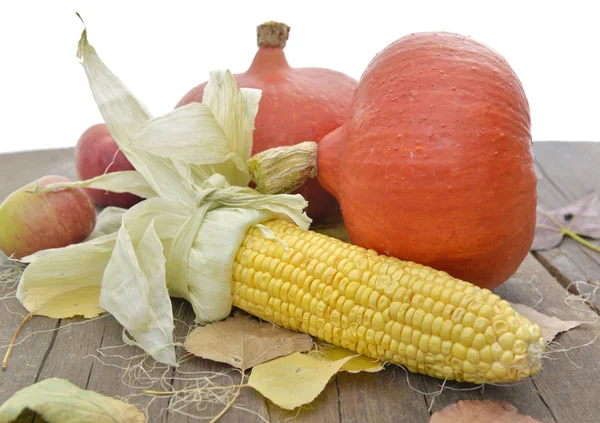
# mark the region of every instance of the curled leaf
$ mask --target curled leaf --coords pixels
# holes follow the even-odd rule
[[[320,359],[330,361],[337,361],[349,357],[355,357],[343,365],[340,371],[346,371],[350,373],[356,373],[363,372],[373,373],[378,372],[384,369],[381,362],[372,359],[364,355],[356,355],[356,353],[341,347],[334,347],[330,348],[325,348],[320,350],[314,356]]]
[[[285,329],[267,322],[261,322],[244,313],[240,313],[223,321],[197,328],[188,335],[184,345],[187,351],[199,357],[230,364],[235,367],[248,369],[267,361],[296,352],[310,351],[312,347],[312,340],[310,336]]]
[[[27,409],[31,410],[42,416],[47,423],[145,423],[146,419],[143,413],[133,405],[90,391],[84,390],[64,379],[50,378],[27,387],[17,392],[0,407],[0,423],[8,423],[16,421],[23,411]]]
[[[556,317],[543,314],[527,306],[520,304],[512,304],[514,310],[519,314],[529,319],[532,323],[536,323],[540,328],[542,332],[544,340],[546,344],[550,343],[557,334],[567,331],[576,327],[583,323],[582,321],[564,321]]]
[[[290,355],[272,360],[254,367],[249,377],[248,384],[281,408],[290,410],[313,401],[323,390],[331,378],[349,361],[355,356],[350,356],[334,361],[325,360],[296,352]]]
[[[479,400],[463,400],[456,403],[452,404],[435,413],[431,416],[430,423],[460,423],[483,422],[506,423],[543,423],[526,415],[519,414],[516,408],[508,403],[502,403],[489,400],[477,401]]]

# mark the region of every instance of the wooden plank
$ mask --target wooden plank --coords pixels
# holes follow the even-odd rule
[[[408,374],[400,367],[393,365],[388,365],[384,371],[371,374],[367,373],[351,374],[343,372],[338,375],[338,379],[341,419],[342,423],[379,422],[423,422],[428,421],[429,416],[426,402],[423,396],[411,387],[422,390],[422,380],[420,375]]]
[[[148,381],[144,371],[154,380],[167,373],[166,382],[170,382],[172,371],[168,366],[159,364],[149,358],[144,366],[139,365],[145,355],[140,348],[133,346],[126,346],[122,338],[123,327],[111,315],[101,320],[104,322],[99,351],[95,354],[99,359],[93,359],[86,388],[96,391],[108,396],[119,398],[136,405],[145,411],[150,421],[163,423],[167,421],[167,416],[163,411],[167,407],[169,399],[165,397],[155,398],[141,394],[143,389],[160,389],[159,385],[150,383],[143,385]],[[135,365],[139,371],[125,371],[129,366],[133,367]],[[136,380],[138,376],[142,376],[145,380]]]
[[[535,390],[556,421],[560,422],[581,421],[597,421],[597,392],[589,387],[596,385],[600,375],[600,369],[598,359],[600,355],[600,342],[595,342],[588,346],[577,348],[594,340],[600,329],[600,324],[596,322],[583,325],[560,335],[554,340],[560,344],[554,343],[548,351],[560,348],[575,348],[566,355],[562,353],[552,353],[543,359],[543,367],[541,372],[531,378]],[[556,281],[530,254],[513,278],[497,289],[497,293],[509,301],[532,306],[541,301],[535,308],[542,313],[566,320],[577,320],[590,321],[596,318],[594,313],[582,306],[584,311],[575,310],[565,304],[566,291],[557,288]],[[519,410],[543,421],[549,421],[547,417],[533,413],[540,411],[535,402],[528,406],[530,397],[526,391],[521,392],[522,396],[508,397],[504,391],[501,398],[512,400]],[[586,363],[585,367],[578,368],[582,363]]]
[[[60,175],[65,176],[73,180],[77,180],[74,164],[74,149],[70,148],[66,149],[57,149],[38,151],[23,152],[0,155],[0,164],[2,183],[0,186],[0,199],[3,199],[16,189],[45,175]]]
[[[35,316],[23,327],[8,364],[8,370],[0,373],[0,404],[17,391],[36,382],[40,378],[42,368],[57,335],[56,329],[60,321],[39,316]],[[72,165],[73,149],[61,149],[42,152],[38,151],[0,155],[0,165],[2,181],[0,185],[0,201],[20,187],[46,174],[61,174],[73,178],[75,173]],[[0,301],[0,320],[1,324],[0,339],[0,353],[3,357],[8,344],[23,317],[27,312],[19,303],[17,299],[12,298]],[[5,286],[0,286],[0,299],[14,291]],[[4,265],[8,263],[4,257],[0,257],[0,264]]]
[[[595,143],[535,143],[534,148],[539,178],[538,185],[538,203],[545,208],[556,208],[566,205],[594,189],[599,190],[598,181],[600,177],[600,145]],[[551,250],[534,252],[536,257],[565,287],[569,287],[572,293],[582,293],[590,296],[591,303],[600,311],[600,293],[593,284],[586,284],[587,281],[600,282],[600,254],[585,247],[569,238],[565,238],[559,246]],[[596,245],[600,245],[600,240],[592,240]],[[583,281],[577,285],[571,285],[576,281]]]
[[[52,377],[64,378],[82,388],[87,388],[89,379],[97,350],[101,345],[106,320],[109,316],[105,316],[91,320],[87,320],[80,317],[69,319],[62,319],[51,349],[48,353],[40,374],[40,380]]]
[[[40,316],[35,316],[25,324],[21,331],[8,362],[8,367],[6,371],[0,371],[0,405],[17,391],[38,381],[46,357],[54,341],[59,321]],[[0,302],[0,359],[4,357],[8,345],[15,331],[27,312],[16,299],[9,299]]]
[[[270,421],[275,422],[314,423],[329,422],[333,423],[340,422],[340,412],[337,387],[335,377],[327,385],[321,394],[311,403],[296,410],[289,411],[280,408],[269,401],[267,403],[269,413]]]

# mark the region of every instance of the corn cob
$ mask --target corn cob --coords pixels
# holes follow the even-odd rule
[[[480,383],[518,381],[539,371],[544,345],[540,328],[515,312],[509,303],[491,292],[425,266],[385,256],[314,232],[301,230],[291,223],[275,220],[265,223],[279,239],[267,239],[259,229],[251,227],[236,255],[233,272],[233,305],[255,316],[286,328],[307,333],[325,341],[373,358],[402,365],[411,371],[443,379]]]

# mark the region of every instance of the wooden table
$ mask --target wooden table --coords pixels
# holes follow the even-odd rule
[[[243,389],[235,407],[223,416],[222,422],[285,421],[291,417],[297,422],[427,422],[431,413],[461,399],[489,399],[509,402],[522,412],[544,422],[600,422],[600,340],[585,347],[552,354],[544,361],[542,372],[516,385],[478,388],[473,385],[448,383],[450,387],[470,390],[445,389],[437,396],[442,381],[421,375],[407,374],[401,367],[389,366],[383,371],[373,374],[338,374],[311,406],[298,412],[284,412],[250,389]],[[19,338],[22,342],[14,349],[7,372],[0,372],[0,404],[21,388],[49,377],[66,378],[80,387],[98,391],[107,395],[123,397],[140,392],[122,383],[124,360],[116,358],[104,358],[99,354],[134,356],[141,350],[131,347],[112,349],[106,347],[123,345],[120,325],[110,316],[86,322],[79,318],[58,320],[35,316],[24,328]],[[564,319],[590,321],[594,314],[591,307],[581,313],[565,305],[566,286],[575,281],[600,281],[600,255],[567,239],[559,247],[547,252],[529,254],[516,274],[495,292],[510,301],[534,306],[538,311]],[[547,142],[534,144],[539,181],[539,204],[549,207],[558,207],[600,186],[600,144]],[[75,179],[71,149],[65,149],[0,155],[0,200],[15,189],[45,174],[61,174]],[[0,346],[6,346],[25,312],[15,298],[3,300],[0,306]],[[600,323],[590,323],[559,335],[557,341],[566,349],[588,343],[600,332]],[[168,405],[168,398],[159,398],[152,403],[148,411],[151,422],[183,422],[189,419],[183,415],[159,412]],[[180,371],[228,371],[228,366],[194,358],[183,365]],[[175,301],[175,314],[184,321],[192,322],[191,310],[185,303]],[[176,373],[168,370],[165,380],[176,389],[181,384]],[[204,416],[217,416],[223,404],[208,404]],[[145,406],[151,397],[135,396],[129,400]],[[186,334],[186,325],[178,324],[179,337]],[[104,365],[96,358],[100,358],[117,366]],[[229,375],[237,381],[240,375],[234,372]],[[600,304],[600,293],[593,300]],[[250,409],[254,415],[240,408]]]

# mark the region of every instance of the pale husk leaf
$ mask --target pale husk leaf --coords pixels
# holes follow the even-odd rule
[[[73,188],[77,187],[84,188],[90,188],[104,190],[119,193],[127,192],[145,198],[149,198],[157,196],[157,194],[140,173],[136,171],[120,171],[104,174],[87,180],[79,181],[50,184],[38,191],[43,192],[52,191],[63,188]]]
[[[165,260],[161,242],[151,222],[147,227],[139,242],[135,247],[124,224],[119,230],[115,247],[110,260],[104,272],[100,301],[101,306],[113,315],[135,339],[140,346],[158,361],[172,365],[176,365],[173,335],[174,324],[171,305],[165,281]]]
[[[157,194],[166,198],[191,204],[195,196],[192,189],[186,181],[182,179],[171,160],[159,157],[140,149],[133,147],[130,142],[135,136],[145,122],[153,117],[146,109],[131,93],[120,79],[114,75],[99,58],[94,48],[88,43],[86,30],[84,30],[79,43],[78,56],[87,75],[90,88],[107,127],[121,150],[134,167],[144,178]]]
[[[104,312],[99,303],[99,298],[103,272],[110,258],[116,239],[116,234],[109,234],[94,239],[90,241],[61,248],[45,250],[23,258],[22,262],[29,263],[22,275],[17,290],[17,297],[25,308],[32,313],[53,318],[66,318],[78,315],[88,318],[94,317]]]
[[[261,90],[251,89],[238,90],[232,74],[228,72],[210,72],[210,82],[205,88],[202,102],[210,107],[221,126],[226,137],[230,144],[230,149],[246,160],[250,157],[252,149],[252,133],[254,129],[254,123],[261,94]],[[247,185],[248,181],[242,185]]]
[[[93,232],[88,237],[86,241],[117,232],[121,226],[123,214],[128,210],[126,209],[112,206],[108,206],[100,211],[97,215],[96,222]]]

